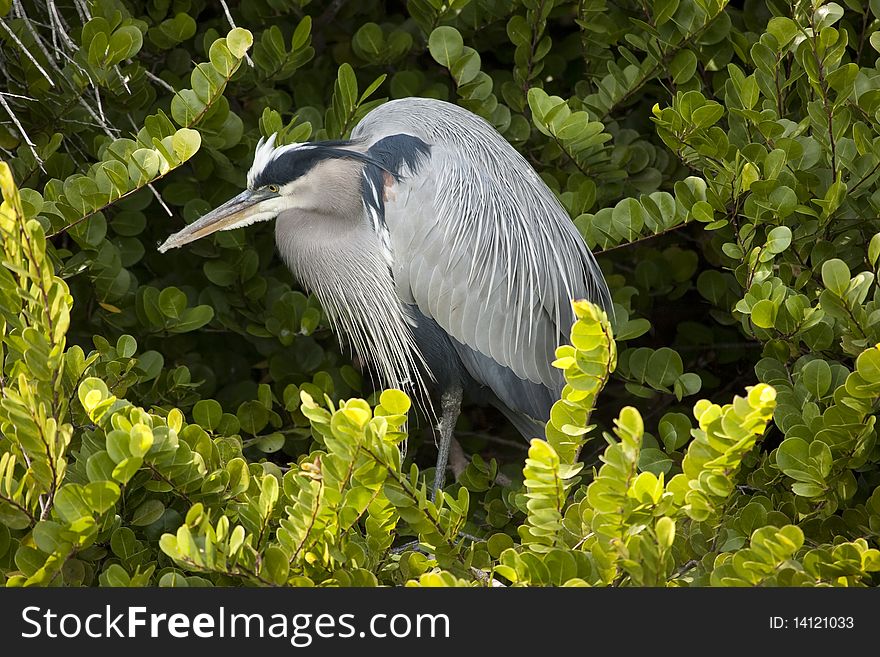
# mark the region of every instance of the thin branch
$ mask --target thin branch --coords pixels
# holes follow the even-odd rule
[[[849,194],[854,194],[855,190],[869,179],[880,169],[880,159],[878,162],[872,169],[869,173],[864,176],[849,190]]]
[[[44,44],[43,39],[33,26],[32,22],[28,17],[20,0],[13,0],[13,3],[17,10],[17,13],[24,22],[28,30],[33,37],[37,46],[44,55],[51,66],[55,69],[57,73],[61,74],[62,72],[55,60],[50,54]]]
[[[107,128],[111,128],[108,123],[105,115],[103,110],[103,106],[100,98],[99,89],[97,85],[93,85],[93,89],[98,109],[98,113],[104,126],[107,126]]]
[[[28,96],[23,95],[9,92],[0,91],[0,96],[6,96],[30,101],[37,102],[37,100]]]
[[[148,461],[144,461],[143,465],[147,467],[155,477],[163,481],[172,487],[172,492],[186,501],[189,505],[193,505],[193,500],[178,486],[174,485],[173,481],[157,469],[153,464]]]
[[[319,488],[315,495],[315,502],[308,525],[305,529],[304,536],[294,552],[289,561],[292,564],[296,559],[304,548],[314,526],[321,504],[321,499],[324,486],[323,478],[318,480]]]
[[[46,235],[47,238],[52,238],[72,228],[92,216],[106,209],[121,199],[129,196],[143,189],[143,185],[130,190],[118,197],[109,201],[104,205],[91,211],[75,220],[71,223],[64,226],[53,232]],[[169,169],[169,171],[156,177],[153,182],[159,181],[175,169]],[[171,211],[167,207],[161,199],[159,199],[165,210],[171,215]],[[159,194],[154,189],[154,194]]]
[[[684,222],[653,234],[638,238],[638,239],[616,245],[600,251],[594,252],[594,255],[600,255],[622,248],[628,247],[669,233],[680,229],[691,224],[691,222]]]
[[[25,55],[35,66],[49,83],[54,88],[55,83],[45,70],[31,53],[29,49],[26,47],[9,27],[1,17],[0,19],[0,27],[2,27],[13,41]]]
[[[31,140],[29,136],[5,99],[3,94],[0,94],[0,104],[10,117],[13,122],[38,163],[41,170],[45,173],[45,169],[43,165],[43,161],[36,150],[35,144]]]
[[[91,18],[91,16],[87,6],[86,5],[85,0],[75,0],[74,5],[76,9],[80,19],[83,24],[87,23]]]
[[[78,101],[80,105],[82,105],[92,117],[101,127],[105,134],[112,139],[116,139],[118,136],[118,129],[115,135],[111,130],[112,126],[109,126],[95,111],[92,107],[88,105],[82,97],[79,97]]]
[[[177,91],[168,83],[148,70],[145,69],[145,73],[148,78],[157,84],[161,86],[172,93],[177,93]]]
[[[31,523],[31,525],[35,525],[39,520],[24,506],[20,504],[13,499],[0,494],[0,500],[16,508],[20,511],[27,515]]]
[[[75,43],[68,34],[68,28],[56,6],[54,0],[47,0],[47,5],[49,12],[50,20],[53,24],[53,36],[57,33],[68,48],[74,52],[78,49]]]
[[[817,38],[817,32],[813,18],[811,15],[810,22],[812,29],[812,36],[808,36],[812,53],[816,63],[822,102],[828,122],[828,135],[831,154],[832,181],[837,181],[837,166],[836,143],[834,133],[834,125],[833,120],[834,108],[829,105],[829,99],[828,95],[829,89],[826,81],[824,68],[822,59],[819,55],[816,42]],[[805,31],[801,28],[801,32],[805,34]]]
[[[522,85],[522,90],[524,98],[528,98],[528,94],[530,87],[530,81],[532,77],[534,66],[534,56],[540,40],[544,33],[546,25],[540,26],[536,20],[531,26],[532,28],[526,71]],[[536,7],[534,17],[540,17],[544,10],[546,0],[541,0],[540,5]],[[528,107],[528,102],[525,106]]]
[[[164,210],[168,216],[173,216],[173,212],[164,201],[161,195],[152,183],[147,185],[148,188]]]
[[[699,560],[693,559],[684,564],[672,575],[670,579],[676,579],[680,577],[700,564]]]
[[[125,88],[129,95],[131,95],[131,90],[128,85],[129,79],[130,81],[130,76],[126,75],[124,76],[121,71],[118,64],[117,64],[112,68],[119,78],[124,88]]]

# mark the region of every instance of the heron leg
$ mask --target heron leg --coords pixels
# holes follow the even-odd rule
[[[460,412],[463,391],[460,382],[454,382],[445,389],[441,396],[441,415],[438,427],[439,431],[438,456],[436,464],[434,484],[432,492],[432,501],[444,485],[450,447],[456,423]]]

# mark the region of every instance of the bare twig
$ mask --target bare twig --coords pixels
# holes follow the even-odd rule
[[[160,194],[153,184],[151,183],[147,185],[150,190],[161,206],[164,209],[168,216],[173,216],[173,212],[164,201]]]
[[[85,0],[75,0],[74,5],[83,24],[87,23],[91,19],[91,15]]]
[[[57,73],[61,74],[61,69],[46,47],[43,39],[33,26],[33,23],[26,13],[20,0],[13,0],[13,3],[16,8],[18,14],[33,37],[37,46],[45,56],[50,65],[54,68]]]
[[[103,118],[97,114],[93,108],[87,104],[81,96],[78,100],[79,104],[83,106],[97,123],[99,124],[106,135],[113,139],[117,138],[119,133],[118,129],[109,126]],[[114,134],[110,129],[118,131]]]
[[[700,561],[693,559],[684,564],[674,573],[670,579],[675,579],[683,575],[695,567],[699,565]]]
[[[77,46],[67,33],[69,29],[64,21],[53,0],[47,0],[47,5],[50,21],[53,25],[53,40],[57,33],[60,37],[67,48],[73,51],[77,51]]]
[[[176,93],[176,90],[168,83],[164,80],[157,76],[151,72],[145,69],[145,73],[148,78],[157,84],[161,86],[172,93]]]
[[[130,80],[130,76],[126,75],[123,75],[120,69],[118,64],[113,67],[114,71],[118,76],[123,86],[131,96],[131,90],[128,85],[128,81]]]
[[[98,112],[102,121],[106,126],[107,122],[106,116],[104,115],[102,103],[100,97],[99,91],[97,86],[93,86],[94,93],[98,109]]]
[[[8,92],[0,91],[0,95],[5,96],[17,98],[34,102],[36,102],[36,99],[24,95]]]
[[[4,21],[0,18],[0,25],[21,51],[35,66],[49,83],[54,87],[55,83],[45,70],[31,53]]]
[[[600,255],[622,248],[628,247],[669,233],[683,228],[690,225],[691,222],[683,222],[653,234],[644,236],[631,241],[618,244],[594,253],[594,255]]]
[[[10,117],[15,125],[20,134],[30,149],[41,169],[45,173],[43,162],[38,153],[34,144],[27,133],[3,95],[0,95],[0,104]]]
[[[423,551],[419,549],[420,541],[414,540],[415,541],[410,541],[399,546],[390,549],[389,552],[392,554],[399,554],[405,552],[409,550],[414,550]]]
[[[87,126],[97,128],[103,128],[99,123],[88,121],[84,121],[76,119],[62,118],[58,118],[57,120],[63,123],[68,123]]]

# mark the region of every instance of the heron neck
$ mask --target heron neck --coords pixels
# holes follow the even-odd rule
[[[341,342],[345,341],[365,361],[370,363],[381,387],[397,387],[412,396],[427,397],[420,372],[427,371],[422,355],[415,342],[405,309],[395,291],[394,281],[378,237],[363,218],[357,221],[331,215],[305,213],[297,210],[295,215],[283,212],[276,222],[276,243],[286,264],[305,289],[316,295]]]

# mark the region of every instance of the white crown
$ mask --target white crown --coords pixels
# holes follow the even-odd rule
[[[260,138],[255,150],[253,162],[247,176],[247,181],[248,187],[252,187],[259,174],[273,161],[283,153],[301,149],[309,149],[314,147],[310,144],[306,143],[293,143],[285,145],[279,147],[275,147],[275,142],[277,137],[277,133],[273,133],[268,139]]]

